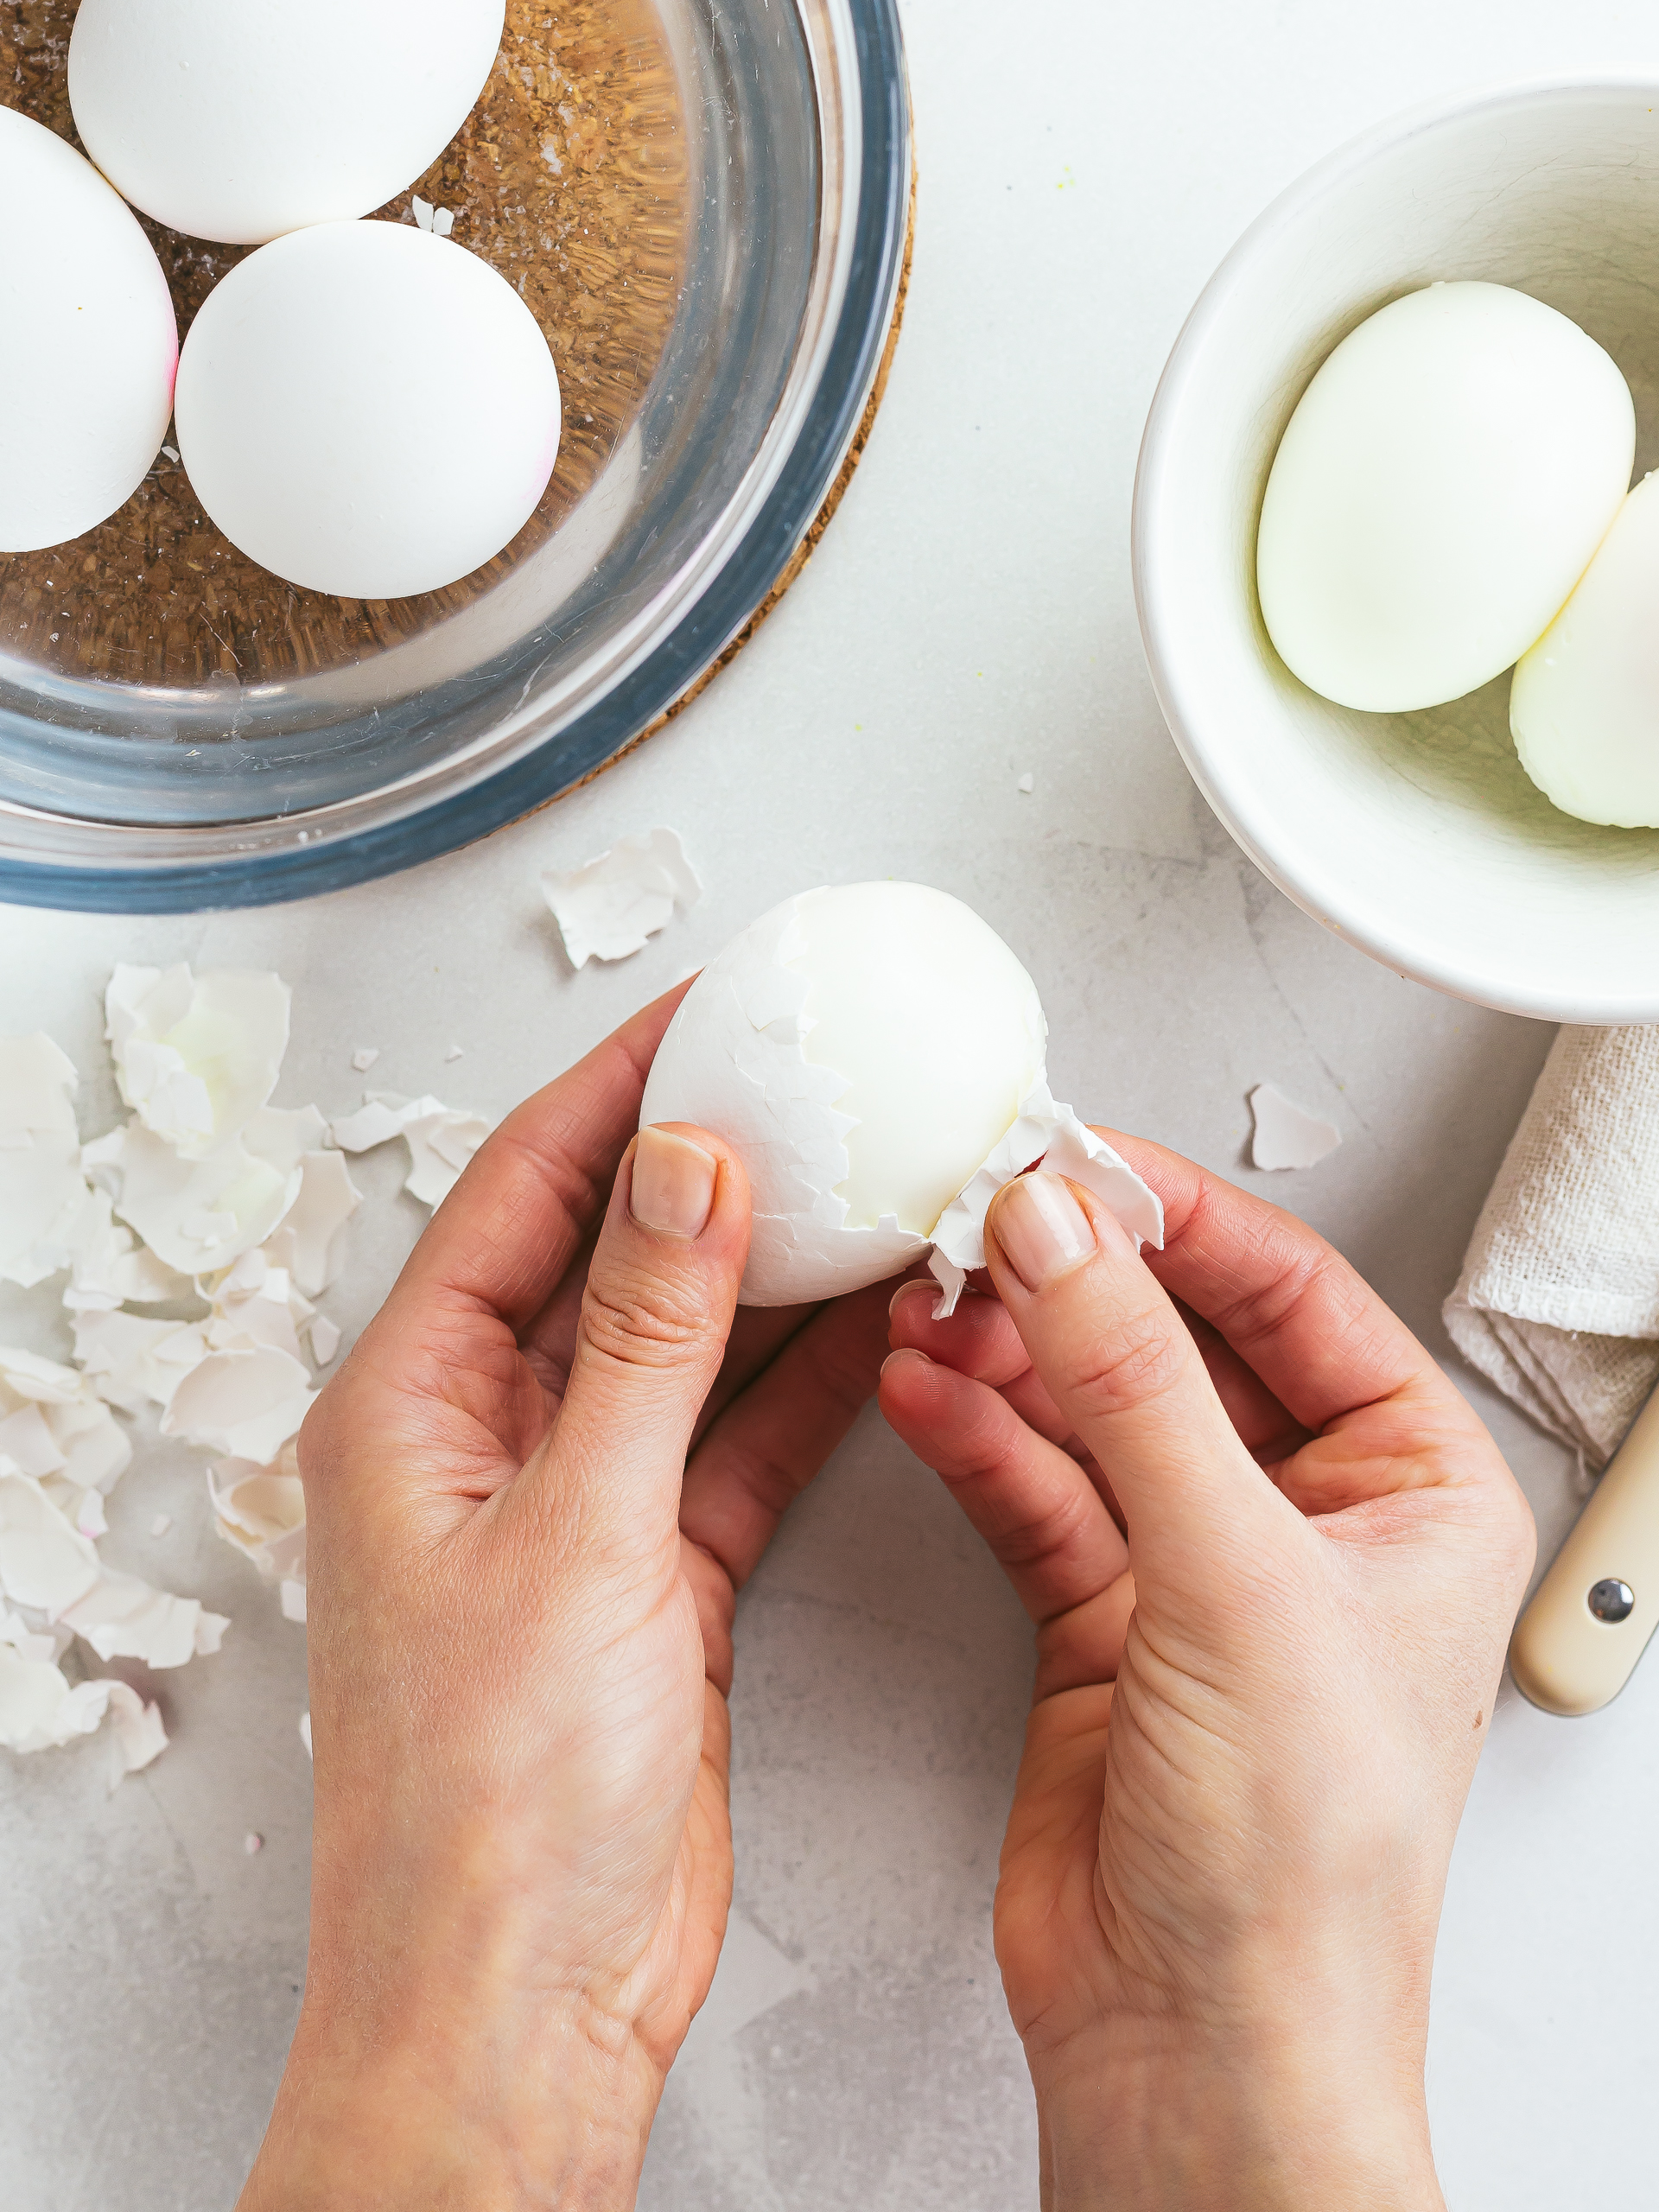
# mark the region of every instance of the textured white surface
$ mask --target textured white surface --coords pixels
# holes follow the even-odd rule
[[[561,806],[415,876],[267,914],[141,922],[0,913],[0,1032],[50,1031],[86,1071],[83,1127],[118,1117],[99,1040],[101,988],[115,960],[278,968],[296,986],[295,1035],[276,1102],[354,1108],[352,1048],[376,1039],[386,1084],[443,1093],[449,1044],[466,1046],[467,1100],[497,1115],[801,883],[895,874],[940,884],[982,911],[1034,976],[1050,1015],[1053,1087],[1085,1113],[1155,1135],[1312,1219],[1449,1360],[1437,1313],[1552,1033],[1408,985],[1321,931],[1264,884],[1193,793],[1152,702],[1129,600],[1126,524],[1135,445],[1159,368],[1189,303],[1248,214],[1338,139],[1424,93],[1504,70],[1649,60],[1652,29],[1615,0],[1399,0],[1385,16],[1301,1],[1135,10],[1054,0],[1028,41],[989,0],[912,0],[906,13],[924,176],[910,323],[866,461],[810,569],[732,669],[663,734]],[[959,1512],[869,1414],[784,1529],[741,1605],[734,1714],[739,1939],[686,2066],[671,2079],[640,2196],[645,2212],[1035,2212],[1036,2130],[991,1957],[988,1908],[1030,1675],[1027,1624]],[[111,1797],[97,1747],[0,1767],[0,1851],[11,1896],[43,1901],[0,1928],[0,2197],[22,2212],[210,2212],[228,2203],[260,2132],[299,1998],[309,1810],[302,1636],[208,1522],[197,1452],[179,1444],[130,1471],[111,1501],[107,1556],[236,1617],[221,1656],[160,1681],[172,1749]],[[1659,2033],[1658,1661],[1615,1704],[1590,1720],[1552,1720],[1503,1694],[1454,1863],[1439,1960],[1430,2062],[1435,2140],[1456,2212],[1600,2212],[1607,2175],[1650,2172]],[[656,820],[683,827],[709,888],[702,906],[624,967],[569,973],[534,881]],[[423,1221],[395,1146],[352,1163],[368,1195],[329,1308],[354,1333]],[[1305,1177],[1248,1168],[1248,1090],[1269,1077],[1341,1127],[1343,1148]],[[1574,1510],[1567,1455],[1459,1368],[1529,1489],[1548,1556]],[[10,1340],[29,1294],[2,1290],[0,1341]]]

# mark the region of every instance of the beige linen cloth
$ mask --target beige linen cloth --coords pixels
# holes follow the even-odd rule
[[[1460,1352],[1527,1413],[1576,1450],[1585,1475],[1603,1469],[1659,1376],[1659,1026],[1560,1028],[1472,1235],[1459,1281],[1442,1308],[1446,1325]]]

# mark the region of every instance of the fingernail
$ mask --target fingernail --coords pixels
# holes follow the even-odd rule
[[[925,1353],[916,1348],[904,1347],[891,1351],[883,1361],[880,1372],[883,1376],[898,1365],[904,1363],[919,1363],[925,1367],[931,1368],[934,1363]]]
[[[992,1224],[997,1243],[1027,1291],[1038,1293],[1098,1249],[1093,1228],[1062,1178],[1037,1171],[1020,1177],[1007,1187],[995,1205]]]
[[[716,1160],[701,1147],[667,1130],[652,1127],[641,1131],[633,1160],[630,1208],[634,1221],[652,1230],[689,1239],[696,1238],[706,1226],[713,1208],[717,1168]]]
[[[912,1280],[901,1283],[890,1301],[888,1312],[890,1319],[896,1316],[900,1303],[913,1294],[921,1293],[931,1299],[938,1297],[938,1285],[930,1279],[926,1281]]]

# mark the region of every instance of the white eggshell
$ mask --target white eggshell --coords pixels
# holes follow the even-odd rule
[[[1623,827],[1659,826],[1659,475],[1649,475],[1629,494],[1577,588],[1551,626],[1516,665],[1510,696],[1510,727],[1522,763],[1532,780],[1559,809],[1590,823]]]
[[[92,159],[124,196],[156,219],[188,235],[243,245],[261,243],[303,226],[361,216],[383,205],[423,174],[459,130],[488,77],[502,39],[505,0],[82,0],[71,39],[67,80],[76,126]]]
[[[179,366],[175,405],[179,448],[194,491],[212,518],[240,550],[290,583],[349,598],[392,598],[442,588],[499,553],[530,518],[552,473],[561,426],[558,379],[546,341],[529,309],[504,278],[461,246],[410,226],[369,220],[323,226],[282,237],[236,266],[208,296],[189,331]]]
[[[1381,713],[1420,709],[1464,696],[1503,671],[1542,634],[1584,571],[1627,491],[1634,451],[1634,410],[1627,384],[1611,359],[1573,322],[1527,295],[1494,283],[1440,283],[1388,305],[1346,337],[1319,368],[1290,420],[1270,473],[1259,531],[1257,564],[1262,612],[1274,645],[1289,669],[1315,692],[1347,707]]]
[[[1043,1063],[1046,1027],[1033,982],[993,930],[958,900],[920,885],[885,882],[817,890],[785,902],[742,931],[698,977],[670,1025],[645,1086],[641,1122],[690,1122],[727,1139],[741,1154],[750,1176],[754,1224],[744,1302],[776,1305],[830,1296],[886,1277],[923,1255],[940,1215],[1008,1130]]]
[[[176,322],[165,277],[145,236],[129,209],[89,162],[54,133],[11,109],[0,106],[0,551],[23,552],[58,544],[91,530],[125,503],[156,459],[169,419],[178,352]]]

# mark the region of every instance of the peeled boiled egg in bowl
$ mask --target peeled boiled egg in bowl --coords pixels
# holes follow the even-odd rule
[[[218,529],[191,480],[184,403],[137,491],[109,519],[60,544],[0,557],[0,900],[131,912],[257,904],[338,887],[454,849],[557,795],[615,755],[683,696],[764,601],[824,503],[863,419],[893,332],[906,242],[912,160],[895,0],[584,0],[569,9],[505,0],[501,45],[477,101],[447,147],[365,220],[429,230],[503,277],[547,340],[562,399],[556,465],[536,509],[505,550],[452,585],[391,573],[382,600],[332,595],[326,564],[290,585]],[[254,253],[282,251],[298,203],[174,205],[156,168],[167,139],[122,140],[118,69],[86,116],[170,286],[183,346],[205,301]],[[80,0],[38,0],[46,20],[0,99],[75,146],[71,44]],[[335,164],[296,219],[360,215],[366,183],[421,141],[403,95],[395,115],[364,108],[364,146]],[[309,0],[293,23],[315,50],[277,86],[328,139],[351,100],[331,73],[358,65]],[[415,499],[454,476],[479,429],[437,398],[404,429]],[[166,21],[207,22],[221,83],[235,11],[168,0]],[[442,389],[442,363],[376,360],[372,373],[399,391]],[[264,181],[283,179],[282,131],[260,142]],[[322,433],[297,459],[308,472],[328,464]],[[222,132],[214,178],[234,186]],[[45,420],[41,436],[69,440],[75,426]],[[257,82],[237,113],[264,114]],[[124,19],[99,0],[93,24]]]
[[[1437,284],[1505,285],[1568,318],[1618,365],[1635,404],[1635,482],[1659,461],[1659,79],[1560,79],[1476,92],[1398,117],[1332,155],[1290,188],[1243,235],[1202,293],[1171,354],[1146,427],[1134,508],[1134,570],[1144,641],[1161,706],[1188,766],[1219,818],[1265,874],[1314,918],[1399,972],[1478,1002],[1541,1018],[1590,1023],[1659,1020],[1659,830],[1613,828],[1575,818],[1554,806],[1525,771],[1510,732],[1509,670],[1445,705],[1402,712],[1338,705],[1300,683],[1274,648],[1257,590],[1258,542],[1270,471],[1299,402],[1337,346],[1384,307]],[[1548,454],[1520,448],[1515,467],[1548,468]]]

